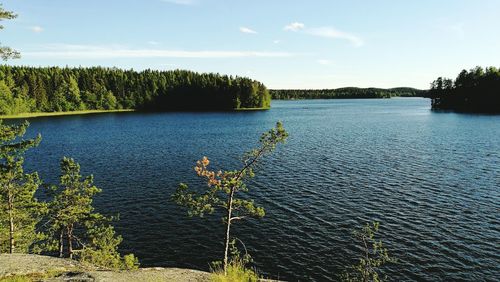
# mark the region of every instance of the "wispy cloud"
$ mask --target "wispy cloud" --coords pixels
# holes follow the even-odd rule
[[[306,34],[307,33],[311,35],[327,38],[336,39],[343,39],[347,40],[353,44],[354,46],[359,47],[363,45],[364,41],[360,38],[350,33],[344,32],[331,27],[320,27],[318,28],[311,28],[306,30]]]
[[[161,44],[159,42],[152,40],[147,42],[149,45],[154,45],[155,46]]]
[[[322,65],[330,65],[332,62],[329,60],[324,59],[321,59],[317,60],[318,63]]]
[[[240,32],[250,34],[256,34],[258,33],[254,30],[247,27],[241,27],[239,28]]]
[[[353,34],[346,32],[341,31],[336,29],[332,27],[320,27],[306,28],[305,24],[298,22],[294,22],[284,27],[285,32],[286,31],[298,32],[302,32],[310,35],[319,37],[335,39],[343,39],[348,41],[356,47],[363,46],[364,42],[361,38]]]
[[[274,45],[275,44],[277,44],[281,43],[281,40],[273,40]]]
[[[302,23],[298,22],[294,22],[287,25],[284,28],[285,31],[298,31],[305,28],[305,25]]]
[[[274,58],[292,57],[299,55],[294,53],[284,52],[250,51],[233,51],[205,50],[195,51],[179,50],[157,49],[132,49],[121,46],[102,46],[80,45],[54,44],[44,46],[41,51],[23,51],[23,57],[42,58],[82,59],[101,59],[124,58],[240,58],[251,57]]]
[[[162,0],[160,1],[165,2],[180,5],[186,5],[186,6],[198,4],[196,0]]]
[[[31,30],[36,33],[39,33],[45,30],[40,26],[33,26],[29,28],[31,29]]]

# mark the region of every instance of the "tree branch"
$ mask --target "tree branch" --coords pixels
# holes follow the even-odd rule
[[[231,217],[230,220],[230,222],[234,220],[241,220],[245,218],[247,218],[247,216],[234,216],[236,217]]]

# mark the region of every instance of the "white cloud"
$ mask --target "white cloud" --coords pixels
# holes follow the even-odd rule
[[[257,34],[257,32],[256,31],[246,27],[241,27],[239,28],[240,32],[250,34]]]
[[[250,57],[273,58],[293,57],[299,55],[294,53],[284,52],[250,51],[228,51],[206,50],[195,51],[179,50],[155,49],[132,49],[121,46],[102,46],[80,45],[54,44],[44,46],[42,51],[23,51],[23,57],[42,58],[82,59],[102,59],[125,58],[241,58]]]
[[[153,41],[150,41],[146,42],[150,45],[156,45],[154,46],[161,44],[159,42],[155,41],[151,40]]]
[[[322,65],[330,65],[331,63],[331,61],[329,60],[324,59],[320,59],[316,61],[318,62],[318,63]]]
[[[363,45],[364,41],[360,38],[352,34],[340,31],[334,28],[330,27],[320,27],[316,28],[311,28],[304,31],[308,34],[321,37],[335,39],[343,39],[347,40],[353,44],[354,46],[359,47]]]
[[[44,29],[42,27],[38,26],[33,26],[30,28],[33,32],[38,33],[42,32]]]
[[[273,40],[274,45],[275,44],[277,44],[281,43],[281,40]]]
[[[302,23],[298,22],[294,22],[287,25],[284,28],[285,31],[298,31],[305,28],[305,25]]]
[[[284,27],[284,31],[302,32],[310,35],[327,38],[348,40],[350,42],[357,47],[363,46],[364,42],[361,38],[353,34],[341,31],[338,30],[332,27],[326,27],[306,28],[304,23],[297,22],[294,22]]]
[[[198,2],[195,0],[161,0],[164,2],[180,5],[184,5],[188,6],[190,5],[194,5]]]

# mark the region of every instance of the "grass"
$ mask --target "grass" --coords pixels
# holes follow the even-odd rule
[[[49,269],[47,272],[43,273],[34,273],[22,275],[16,275],[5,277],[0,277],[0,282],[25,282],[40,281],[44,281],[44,280],[56,277],[64,273],[64,272],[57,270],[53,270]]]
[[[136,110],[130,109],[121,109],[119,110],[84,110],[80,111],[58,112],[41,112],[27,113],[23,113],[12,115],[0,115],[0,119],[12,119],[29,118],[42,117],[57,116],[74,115],[95,114],[102,113],[125,112],[131,112]]]
[[[33,281],[32,279],[27,276],[21,276],[15,275],[17,276],[11,276],[3,278],[0,278],[0,282],[29,282]]]
[[[222,267],[212,270],[211,277],[211,281],[216,282],[255,282],[259,281],[259,277],[255,271],[251,269],[245,267],[245,266],[242,262],[237,260],[238,261],[233,261],[229,263],[227,271],[227,275],[224,275],[224,271]]]

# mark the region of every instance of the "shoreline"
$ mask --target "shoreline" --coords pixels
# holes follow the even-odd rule
[[[128,112],[133,112],[137,110],[131,109],[120,109],[118,110],[86,110],[78,111],[56,112],[39,112],[27,113],[23,113],[12,115],[0,115],[0,119],[17,119],[26,118],[47,117],[56,116],[77,115],[96,114],[105,113]]]
[[[272,108],[270,107],[262,107],[258,108],[243,108],[233,109],[233,111],[262,111],[269,110]]]
[[[57,116],[80,115],[95,114],[110,113],[133,112],[137,112],[140,110],[132,109],[120,109],[118,110],[86,110],[78,111],[56,112],[43,112],[23,113],[12,115],[0,115],[0,120],[7,119],[20,119],[26,118],[49,117]],[[263,107],[261,108],[244,108],[228,110],[229,111],[263,111],[270,110],[270,107]],[[165,112],[170,112],[169,110]]]

